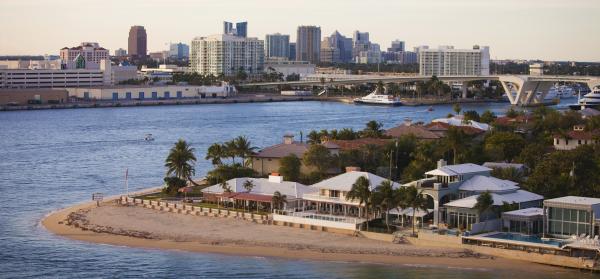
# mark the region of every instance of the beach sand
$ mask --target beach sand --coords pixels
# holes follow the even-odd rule
[[[248,256],[258,256],[316,260],[366,262],[371,263],[423,265],[450,267],[505,269],[529,271],[556,271],[564,269],[521,261],[510,260],[473,253],[468,249],[424,247],[407,244],[397,244],[340,234],[305,230],[280,226],[264,225],[238,219],[187,215],[164,212],[133,206],[121,206],[111,202],[99,207],[92,203],[88,203],[53,212],[41,222],[50,232],[72,239],[91,242],[143,248],[166,249]],[[66,219],[71,221],[71,225],[67,225]]]

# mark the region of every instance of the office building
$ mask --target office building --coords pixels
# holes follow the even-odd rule
[[[353,51],[352,49],[353,60],[356,60],[356,57],[358,57],[361,51],[368,51],[370,47],[369,33],[367,32],[363,32],[355,31],[353,34]]]
[[[130,57],[135,58],[142,58],[146,57],[147,53],[147,34],[145,28],[142,26],[132,26],[129,31],[128,44],[128,52]]]
[[[307,61],[314,64],[318,64],[320,61],[320,51],[321,35],[321,31],[320,27],[314,26],[299,26],[297,30],[296,53],[296,60],[303,61]]]
[[[399,40],[395,40],[391,42],[391,47],[386,50],[388,51],[382,54],[384,62],[391,64],[412,64],[417,63],[417,52],[406,51],[405,42]]]
[[[291,61],[296,61],[296,43],[292,42],[290,42],[289,49],[289,55],[288,59]]]
[[[235,24],[235,28],[233,27],[233,23],[225,21],[224,23],[223,21],[223,34],[235,36],[240,37],[247,37],[247,22],[239,22]]]
[[[326,37],[321,43],[321,48],[320,52],[321,52],[320,62],[325,63],[339,63],[341,62],[339,49],[331,45],[328,37]]]
[[[239,71],[244,71],[248,74],[258,74],[263,71],[264,61],[264,42],[255,38],[248,38],[224,34],[221,35],[214,35],[206,37],[200,37],[194,38],[191,45],[190,66],[191,71],[201,74],[209,74],[218,75],[223,74],[227,76],[235,75]]]
[[[404,52],[405,50],[405,42],[403,41],[397,40],[393,40],[390,48],[388,48],[388,52]]]
[[[185,59],[189,58],[189,45],[180,42],[178,43],[170,44],[169,56],[170,58],[181,59]]]
[[[120,48],[114,51],[114,56],[119,57],[123,57],[127,56],[127,50],[123,49],[124,48]]]
[[[489,75],[489,59],[490,61],[489,47],[486,46],[482,47],[476,45],[471,49],[455,49],[451,46],[441,46],[436,49],[431,49],[419,48],[418,57],[419,60],[420,74],[429,76],[433,75],[440,76],[463,75]]]
[[[275,34],[270,34],[266,35],[265,40],[265,58],[285,58],[287,59],[290,55],[290,48],[289,35],[284,35],[277,33]]]
[[[323,39],[328,42],[329,47],[337,49],[337,52],[339,52],[339,61],[337,62],[343,63],[347,63],[352,61],[352,38],[347,38],[339,33],[340,32],[336,31],[330,36]]]
[[[110,60],[102,60],[96,68],[75,68],[63,69],[52,65],[57,64],[65,66],[58,61],[51,63],[44,68],[38,68],[30,63],[19,63],[18,67],[0,67],[0,88],[22,89],[33,88],[59,88],[72,87],[113,85],[126,80],[137,78],[137,67],[126,65],[112,65]]]
[[[100,47],[98,43],[94,42],[82,42],[79,46],[68,48],[70,47],[65,47],[60,50],[60,59],[65,63],[71,62],[76,60],[80,55],[87,62],[91,62],[99,64],[101,60],[108,59],[110,55],[108,50],[102,47]]]

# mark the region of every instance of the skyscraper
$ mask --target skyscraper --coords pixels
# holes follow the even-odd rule
[[[297,30],[296,55],[296,60],[301,61],[308,61],[314,64],[318,64],[320,61],[321,30],[320,27],[314,26],[299,26]]]
[[[265,42],[265,58],[283,58],[288,59],[290,52],[289,35],[284,35],[277,33],[275,34],[270,34],[266,35]]]
[[[247,22],[240,22],[236,23],[235,28],[233,28],[233,23],[225,21],[223,23],[223,34],[231,35],[241,37],[247,37]]]
[[[352,61],[352,38],[347,38],[339,33],[340,32],[336,31],[330,36],[323,39],[328,41],[330,46],[337,49],[339,53],[339,62],[346,63]]]
[[[290,42],[289,47],[289,55],[288,60],[292,61],[296,61],[296,43],[294,42]]]
[[[359,56],[361,51],[368,51],[370,48],[369,32],[363,32],[355,31],[353,35],[353,49],[352,54],[354,59]]]
[[[401,52],[405,51],[405,42],[403,41],[398,40],[394,40],[393,42],[392,40],[391,46],[392,47],[388,48],[388,52]]]
[[[225,34],[194,38],[191,45],[190,66],[191,70],[200,74],[212,74],[216,76],[222,74],[229,76],[234,75],[240,71],[243,71],[248,74],[258,74],[263,71],[264,61],[264,42],[255,38],[247,38]]]
[[[171,44],[170,43],[169,57],[171,57],[179,59],[189,58],[189,45],[179,42],[181,43]]]
[[[129,32],[128,43],[128,51],[129,55],[133,58],[141,58],[146,57],[147,53],[147,36],[145,28],[142,26],[132,26]]]

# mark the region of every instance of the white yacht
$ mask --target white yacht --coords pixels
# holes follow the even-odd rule
[[[600,106],[600,87],[594,87],[592,91],[582,97],[579,97],[578,103],[570,106],[573,109],[580,110],[578,109],[583,109],[589,107],[595,107]]]
[[[359,98],[355,98],[353,103],[366,104],[379,105],[398,106],[402,104],[400,100],[391,95],[389,95],[384,92],[383,94],[379,94],[377,89],[374,90],[374,91],[366,96]]]
[[[147,141],[154,141],[154,138],[152,134],[146,134],[144,140]]]

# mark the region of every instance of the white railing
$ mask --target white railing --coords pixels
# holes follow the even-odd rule
[[[320,214],[305,211],[301,212],[297,212],[282,210],[274,210],[274,214],[289,216],[304,218],[309,219],[321,220],[325,221],[338,222],[353,224],[357,224],[361,223],[366,220],[361,218],[357,218],[344,216],[340,216]]]
[[[332,197],[323,195],[315,194],[304,194],[302,197],[303,199],[315,201],[320,201],[338,203],[350,204],[355,205],[359,205],[358,202],[355,202],[351,200],[346,200],[346,198],[336,197]]]

